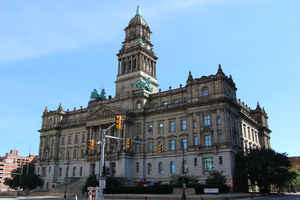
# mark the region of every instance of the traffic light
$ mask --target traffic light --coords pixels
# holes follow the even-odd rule
[[[158,152],[161,153],[162,151],[162,144],[158,144]]]
[[[94,150],[94,146],[95,148],[94,143],[94,139],[90,139],[89,142],[88,147],[89,145],[89,150]]]
[[[131,138],[126,138],[126,147],[128,150],[131,146]]]
[[[115,120],[116,126],[117,129],[121,129],[122,125],[122,116],[121,115],[117,115]]]

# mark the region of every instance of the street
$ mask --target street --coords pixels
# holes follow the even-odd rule
[[[300,194],[295,194],[297,195],[293,195],[277,196],[272,196],[256,197],[253,199],[257,200],[300,200]],[[251,200],[251,198],[240,198],[242,199],[238,199],[241,200]]]

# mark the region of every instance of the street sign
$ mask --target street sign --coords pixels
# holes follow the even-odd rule
[[[204,194],[218,194],[219,192],[219,188],[204,188]]]

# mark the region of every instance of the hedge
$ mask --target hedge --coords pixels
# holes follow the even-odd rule
[[[146,186],[148,187],[140,186],[124,186],[107,188],[103,191],[107,194],[171,194],[173,191],[173,186],[169,185],[156,185],[152,186]]]

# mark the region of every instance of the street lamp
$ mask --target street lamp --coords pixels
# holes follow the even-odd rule
[[[183,159],[182,160],[182,172],[183,178],[182,176],[183,180],[182,187],[183,187],[182,194],[181,200],[182,198],[182,200],[186,200],[185,187],[186,187],[185,180],[185,176],[184,178],[185,172],[185,166],[184,153],[185,149],[184,140],[183,138],[181,143],[182,151],[182,155]]]

